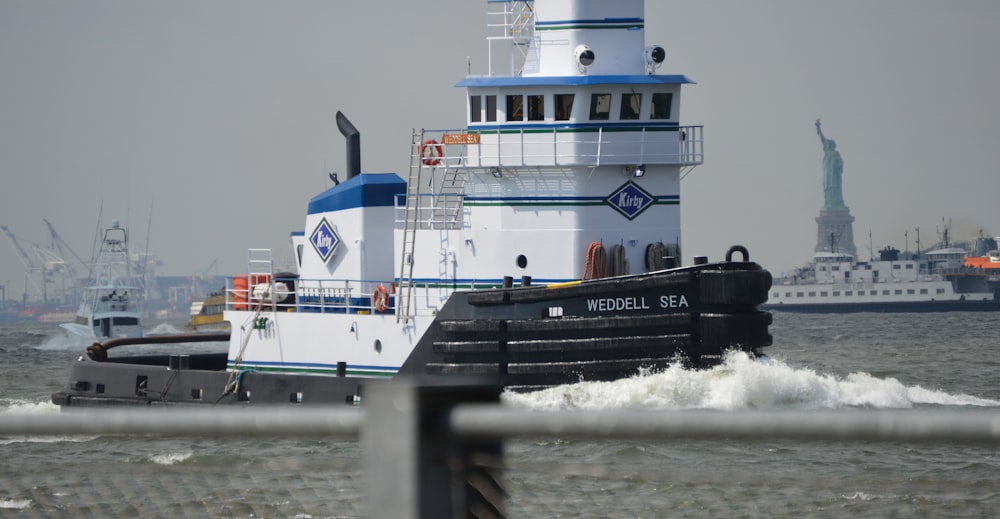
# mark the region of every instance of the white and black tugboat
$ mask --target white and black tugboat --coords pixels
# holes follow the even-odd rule
[[[771,342],[769,313],[760,310],[771,285],[771,274],[750,260],[745,248],[734,245],[718,263],[699,256],[691,265],[680,265],[680,180],[682,173],[703,162],[703,127],[680,125],[681,86],[691,82],[683,75],[657,74],[666,54],[661,47],[644,43],[644,1],[541,0],[488,2],[488,44],[508,45],[515,75],[469,76],[457,85],[465,90],[466,125],[453,130],[415,130],[409,145],[411,166],[406,175],[361,173],[359,133],[340,112],[337,124],[348,140],[348,178],[309,200],[303,230],[292,235],[297,273],[276,272],[268,250],[250,250],[248,272],[229,281],[226,314],[232,333],[151,337],[144,341],[114,340],[92,346],[74,366],[67,386],[52,397],[61,406],[120,404],[248,404],[357,402],[365,383],[401,375],[448,377],[478,375],[510,389],[529,389],[588,380],[612,380],[682,362],[695,367],[713,365],[730,349],[756,354]],[[128,345],[148,342],[187,344],[196,340],[228,341],[228,352],[128,356]]]

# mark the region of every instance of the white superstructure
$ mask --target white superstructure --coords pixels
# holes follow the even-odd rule
[[[414,131],[410,147],[411,165],[405,179],[394,174],[354,175],[311,200],[303,232],[292,234],[298,271],[291,275],[276,273],[267,250],[250,251],[249,274],[229,291],[241,302],[225,312],[234,332],[228,357],[230,368],[381,376],[395,373],[449,297],[458,289],[500,287],[507,278],[537,284],[567,283],[596,276],[644,273],[663,269],[673,257],[680,259],[680,179],[683,172],[703,161],[702,127],[680,125],[681,85],[692,83],[685,76],[656,73],[664,65],[665,49],[645,42],[643,1],[540,0],[488,2],[487,33],[490,50],[489,73],[461,80],[468,117],[463,128]],[[270,284],[276,280],[295,289],[275,298],[253,296],[281,290]]]

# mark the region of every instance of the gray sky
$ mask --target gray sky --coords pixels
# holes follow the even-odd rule
[[[157,254],[164,274],[200,274],[217,258],[212,274],[228,275],[246,271],[246,248],[274,248],[278,258],[290,262],[288,232],[302,229],[307,199],[329,186],[327,171],[344,171],[344,144],[333,117],[341,109],[362,132],[362,168],[368,172],[406,172],[410,129],[460,127],[464,121],[464,95],[453,86],[468,72],[485,73],[485,1],[416,2],[114,1],[1,0],[0,5],[0,219],[22,238],[47,243],[46,217],[81,256],[89,257],[102,203],[105,225],[117,217],[130,225],[134,249]],[[876,250],[886,245],[904,246],[904,231],[930,245],[945,218],[957,238],[1000,234],[998,155],[1000,151],[1000,80],[1000,1],[854,0],[827,2],[792,0],[687,2],[647,0],[646,39],[668,49],[662,73],[682,73],[697,82],[682,93],[681,124],[705,125],[706,161],[681,183],[685,263],[696,254],[718,259],[732,243],[747,245],[753,259],[778,274],[808,260],[816,243],[815,219],[822,204],[820,144],[813,123],[819,117],[844,158],[844,197],[852,212],[859,256],[868,256],[869,230]],[[9,283],[12,298],[23,290],[23,269],[9,244],[0,244],[0,283]]]

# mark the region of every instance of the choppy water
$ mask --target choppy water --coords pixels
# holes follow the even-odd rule
[[[821,442],[619,441],[548,440],[507,442],[505,483],[510,517],[992,517],[1000,511],[1000,449],[962,445]],[[505,395],[506,405],[543,409],[632,409],[815,410],[954,408],[995,409],[1000,406],[1000,315],[991,313],[802,315],[776,313],[772,331],[776,340],[764,362],[735,357],[709,371],[670,370],[611,383],[582,383],[525,395]],[[0,438],[0,515],[112,517],[364,517],[365,495],[370,489],[362,471],[362,455],[355,441],[130,438],[93,436],[52,438]],[[65,383],[70,365],[85,345],[72,342],[56,325],[0,325],[0,420],[9,412],[57,413],[48,396]],[[178,331],[165,323],[152,333]]]

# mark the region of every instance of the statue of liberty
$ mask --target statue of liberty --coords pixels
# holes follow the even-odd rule
[[[821,122],[817,118],[815,125],[824,150],[823,164],[823,185],[825,202],[823,210],[828,211],[849,210],[844,203],[842,189],[843,161],[834,140],[825,138],[821,128]]]

